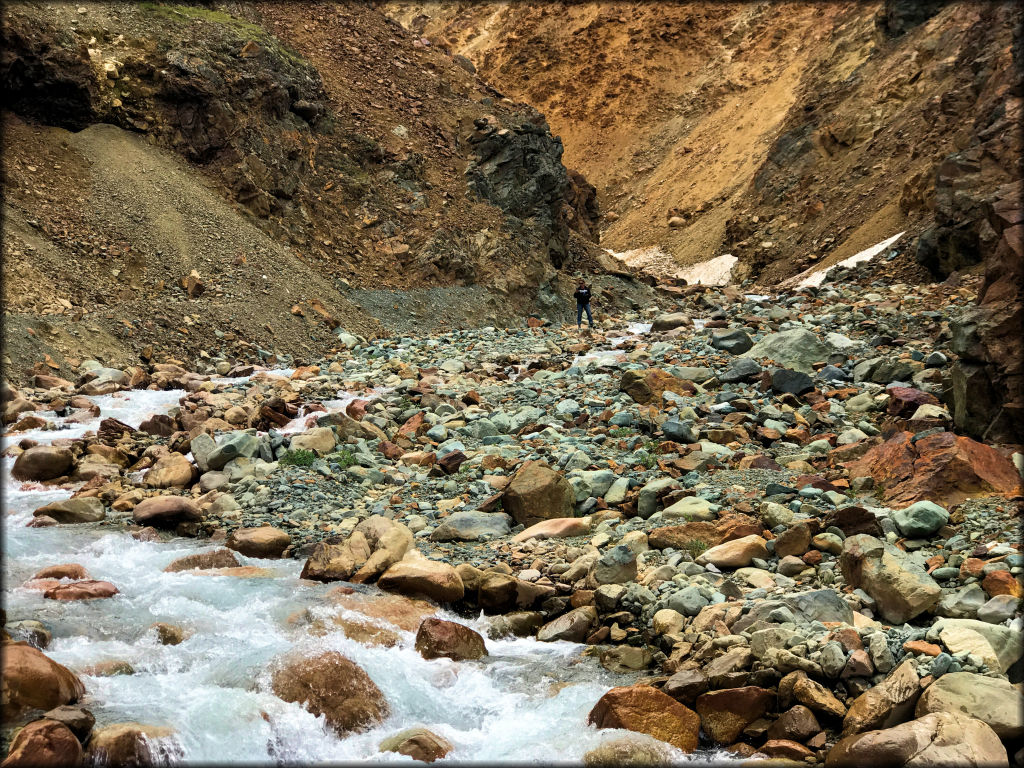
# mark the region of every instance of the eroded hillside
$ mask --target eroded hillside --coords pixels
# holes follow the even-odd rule
[[[5,96],[5,303],[8,310],[8,359],[17,370],[49,353],[58,365],[83,355],[116,355],[130,361],[153,346],[157,355],[195,356],[199,351],[268,358],[276,348],[298,356],[331,348],[335,326],[372,334],[403,324],[412,312],[386,290],[439,288],[450,292],[447,302],[415,320],[420,326],[521,319],[559,291],[561,272],[588,263],[595,212],[591,189],[561,164],[562,148],[538,111],[501,98],[456,62],[365,4],[25,3],[5,6],[0,80]]]
[[[814,262],[832,263],[905,229],[917,232],[926,227],[935,209],[935,167],[951,154],[985,141],[985,132],[1013,132],[1013,111],[1020,108],[1010,47],[1019,14],[1007,3],[902,4],[898,3],[479,3],[394,3],[393,13],[412,29],[470,59],[483,77],[504,93],[541,108],[566,146],[566,164],[580,170],[597,186],[604,213],[602,244],[619,252],[656,245],[684,266],[727,252],[740,256],[745,274],[769,282]],[[1009,137],[993,159],[1005,166],[1004,181],[1014,178],[1011,159],[1020,139]],[[973,256],[961,253],[961,269]]]

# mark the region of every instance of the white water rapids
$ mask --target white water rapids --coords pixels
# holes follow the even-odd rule
[[[307,609],[324,616],[344,611],[323,598],[336,585],[302,582],[300,560],[260,560],[238,556],[241,563],[269,569],[269,574],[247,578],[199,572],[164,573],[163,568],[177,557],[220,546],[184,537],[165,542],[140,542],[123,531],[91,524],[28,528],[34,508],[69,496],[72,491],[18,483],[10,478],[12,459],[4,458],[4,603],[9,621],[37,619],[54,634],[45,654],[79,673],[88,691],[82,704],[96,715],[97,727],[130,720],[174,729],[176,759],[188,762],[278,762],[411,761],[398,754],[377,752],[382,739],[414,725],[429,728],[455,745],[444,762],[579,762],[587,751],[626,732],[587,727],[587,713],[610,687],[632,683],[632,677],[612,674],[581,654],[585,646],[561,642],[543,643],[530,639],[486,640],[489,656],[479,661],[424,660],[413,648],[413,633],[398,630],[400,645],[390,648],[356,643],[339,628],[318,637],[288,618]],[[382,690],[392,710],[386,722],[369,731],[340,738],[299,704],[283,702],[271,692],[269,680],[273,662],[287,653],[330,650],[337,650],[362,667]],[[110,581],[121,591],[114,598],[68,602],[43,599],[42,592],[21,586],[45,566],[71,562],[83,565],[92,578]],[[150,414],[175,406],[182,392],[137,391],[93,398],[103,417],[113,416],[135,427]],[[79,435],[98,426],[99,419],[67,430],[42,430],[5,436],[4,447],[27,437],[42,442]],[[150,626],[157,621],[182,626],[190,636],[178,645],[161,645]],[[135,674],[96,677],[83,671],[94,664],[116,660],[131,663]],[[439,611],[486,634],[486,619],[466,620]],[[697,761],[675,752],[680,763]]]

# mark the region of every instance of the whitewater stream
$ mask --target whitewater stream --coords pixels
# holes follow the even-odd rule
[[[543,643],[530,639],[486,640],[489,656],[479,661],[424,660],[413,648],[414,634],[385,624],[402,639],[392,648],[357,643],[328,620],[346,610],[324,598],[336,585],[300,581],[301,560],[260,560],[238,556],[242,564],[260,566],[260,574],[245,578],[217,573],[162,571],[176,557],[217,548],[219,544],[184,538],[161,542],[138,541],[122,530],[91,524],[28,528],[34,508],[70,496],[72,491],[19,483],[10,477],[11,458],[2,459],[5,500],[4,529],[4,603],[9,621],[39,619],[53,634],[45,654],[79,673],[88,693],[82,704],[95,714],[98,726],[130,720],[174,729],[173,741],[162,745],[163,757],[173,762],[338,762],[362,760],[411,761],[403,755],[377,752],[382,739],[414,725],[429,728],[455,745],[444,761],[579,762],[587,751],[626,732],[587,727],[587,713],[612,686],[629,684],[634,678],[605,671],[593,658],[580,656],[585,646],[562,642]],[[360,665],[382,690],[392,710],[386,722],[371,730],[341,739],[299,704],[283,702],[270,691],[270,673],[276,660],[289,653],[315,653],[334,649]],[[100,418],[64,429],[5,435],[3,448],[27,438],[43,442],[82,435],[110,415],[136,427],[145,417],[174,407],[184,392],[131,391],[92,399],[101,409]],[[21,586],[41,568],[60,563],[80,563],[92,578],[110,581],[121,591],[114,598],[68,602],[43,599],[41,591]],[[178,645],[161,645],[152,626],[156,621],[182,626],[189,636]],[[116,661],[130,664],[135,673],[99,677],[86,671],[95,664]],[[328,634],[314,636],[295,616],[305,612],[327,620]],[[465,620],[439,610],[438,614],[486,633],[486,619]],[[63,421],[54,414],[40,413],[57,425]]]

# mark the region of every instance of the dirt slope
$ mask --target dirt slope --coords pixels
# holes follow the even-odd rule
[[[4,107],[4,265],[9,376],[17,380],[46,353],[67,373],[65,360],[93,356],[134,362],[150,344],[156,357],[227,353],[266,359],[275,352],[303,357],[321,354],[333,344],[332,328],[376,334],[403,325],[409,314],[397,300],[382,314],[374,291],[481,287],[471,302],[457,302],[419,321],[429,327],[436,320],[455,325],[494,321],[520,323],[530,311],[545,311],[567,271],[592,263],[593,190],[561,164],[562,147],[536,109],[501,98],[460,65],[366,4],[134,3],[21,2],[4,5],[0,78]]]

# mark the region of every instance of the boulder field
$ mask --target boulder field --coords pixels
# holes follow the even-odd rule
[[[105,375],[111,386],[184,390],[177,407],[136,427],[105,416],[83,437],[36,444],[11,423],[16,480],[73,488],[73,499],[39,508],[30,525],[120,527],[147,541],[187,535],[210,547],[169,564],[168,571],[259,570],[259,560],[297,558],[310,582],[337,582],[330,599],[415,636],[415,648],[426,658],[486,665],[486,635],[572,642],[624,681],[595,703],[586,720],[595,727],[635,730],[637,750],[660,761],[659,741],[686,752],[714,745],[736,753],[834,765],[1007,764],[1021,746],[1023,556],[1019,542],[1022,455],[1018,445],[986,444],[956,432],[948,410],[953,352],[950,326],[971,303],[965,284],[908,286],[859,281],[847,270],[813,288],[753,296],[737,289],[690,286],[669,294],[665,307],[602,319],[590,335],[552,327],[488,328],[369,340],[349,335],[334,355],[280,373],[209,359],[190,372],[179,361]],[[387,693],[340,653],[282,660],[272,673],[275,694],[308,707],[342,735],[379,724],[391,711]],[[17,713],[73,706],[85,692],[76,675],[12,638],[4,648],[4,710]],[[12,757],[37,748],[75,760],[78,750],[133,750],[143,725],[127,723],[82,743],[72,727],[53,717],[36,721],[11,743]],[[67,562],[41,571],[25,585],[55,600],[124,599],[116,585]],[[6,400],[69,418],[97,377],[75,383],[38,378],[37,386],[3,390]],[[453,746],[424,728],[389,737],[380,749],[428,761],[444,756]],[[386,636],[350,617],[348,627],[385,646],[408,641],[394,631]],[[585,758],[602,765],[629,751],[631,742],[610,742]],[[433,614],[440,606],[488,625],[486,634]],[[29,631],[33,616],[11,616],[10,634]],[[645,334],[636,324],[661,319]]]

